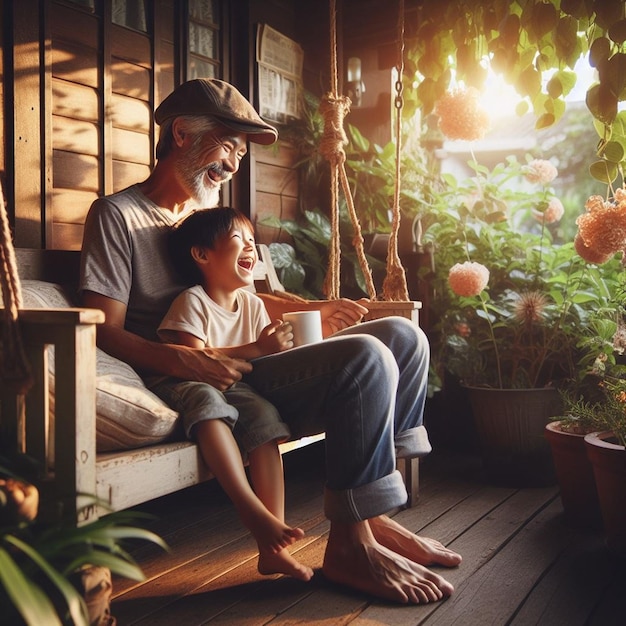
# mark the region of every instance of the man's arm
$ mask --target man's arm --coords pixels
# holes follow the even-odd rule
[[[124,323],[126,315],[126,307],[123,303],[94,292],[84,291],[82,298],[82,306],[99,309],[105,312],[105,323],[100,325],[97,332],[98,346],[112,356],[126,362],[134,368],[147,372],[177,377],[186,380],[206,382],[223,391],[241,379],[242,374],[251,371],[251,365],[245,361],[228,357],[218,350],[208,348],[196,349],[185,346],[159,343],[147,340],[124,329]]]
[[[358,323],[368,311],[366,298],[356,301],[345,299],[322,301],[303,301],[291,300],[272,294],[257,293],[264,303],[271,319],[280,319],[283,313],[305,310],[320,310],[322,319],[323,335],[327,337],[338,331]]]

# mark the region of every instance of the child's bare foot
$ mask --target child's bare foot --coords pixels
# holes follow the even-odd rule
[[[303,581],[309,581],[313,575],[313,569],[300,563],[289,553],[287,549],[282,549],[281,551],[274,553],[259,552],[258,569],[259,573],[264,575],[277,574],[284,574]]]
[[[242,514],[242,519],[244,523],[249,529],[259,546],[259,551],[264,554],[271,553],[275,554],[279,552],[304,536],[304,531],[299,528],[294,528],[289,526],[280,520],[266,509],[262,508],[256,512],[248,511],[247,514]]]
[[[369,524],[376,540],[382,545],[407,558],[421,565],[427,566],[435,564],[451,567],[455,567],[461,563],[462,559],[461,555],[451,550],[436,540],[418,536],[387,516],[383,515],[369,520]]]

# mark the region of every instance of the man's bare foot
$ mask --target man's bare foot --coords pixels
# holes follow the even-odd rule
[[[250,510],[245,512],[241,512],[242,520],[254,537],[259,547],[259,551],[265,554],[270,553],[278,553],[285,548],[303,537],[305,533],[302,529],[289,526],[275,516],[264,507],[254,511]]]
[[[368,521],[347,524],[332,522],[322,570],[326,577],[330,580],[385,599],[402,603],[422,604],[440,600],[453,592],[453,586],[443,578],[410,559],[396,553],[377,542]]]
[[[303,581],[309,581],[313,575],[313,569],[300,563],[289,553],[287,549],[274,553],[259,552],[258,569],[259,573],[265,575],[278,574],[284,574]]]
[[[451,567],[458,566],[462,560],[461,555],[451,550],[436,540],[418,536],[387,516],[380,516],[369,520],[370,527],[375,538],[379,543],[393,551],[421,565],[427,566],[436,564]]]

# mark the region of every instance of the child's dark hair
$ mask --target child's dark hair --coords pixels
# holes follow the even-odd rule
[[[197,246],[214,249],[217,241],[229,233],[233,227],[238,225],[246,228],[254,232],[253,226],[248,217],[235,208],[229,207],[216,207],[218,208],[196,210],[175,225],[169,235],[168,242],[169,254],[175,269],[184,281],[188,284],[199,284],[202,280],[202,275],[191,254],[192,247]]]

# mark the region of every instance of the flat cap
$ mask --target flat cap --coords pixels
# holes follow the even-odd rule
[[[233,86],[227,82],[211,78],[207,79],[201,78],[188,81],[175,88],[173,92],[164,99],[155,111],[155,122],[160,125],[169,118],[186,115],[205,115],[215,117],[220,123],[229,128],[249,135],[249,140],[256,143],[267,145],[274,143],[278,137],[277,129],[264,121],[245,97]]]

